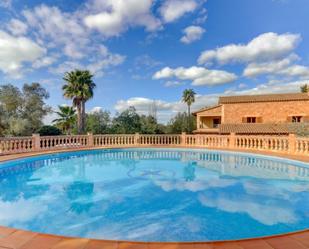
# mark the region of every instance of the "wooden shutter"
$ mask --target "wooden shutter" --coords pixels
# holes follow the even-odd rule
[[[256,119],[257,123],[263,123],[263,118],[261,117],[257,117]]]

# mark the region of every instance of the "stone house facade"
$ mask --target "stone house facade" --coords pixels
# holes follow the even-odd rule
[[[236,96],[220,97],[217,105],[204,108],[193,113],[196,117],[197,121],[197,128],[194,133],[217,134],[227,134],[231,133],[242,134],[285,134],[294,133],[302,129],[307,129],[309,125],[309,93],[288,93],[286,94],[249,95],[243,96]]]

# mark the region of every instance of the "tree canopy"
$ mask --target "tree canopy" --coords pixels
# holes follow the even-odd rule
[[[33,83],[31,84],[24,84],[21,91],[18,87],[16,87],[10,84],[2,85],[0,87],[0,135],[13,135],[17,136],[24,135],[30,135],[38,130],[43,124],[43,120],[46,115],[51,112],[51,108],[47,105],[46,106],[45,100],[49,98],[48,92],[38,83]]]
[[[64,77],[65,83],[62,88],[64,92],[63,95],[67,98],[72,99],[73,106],[77,108],[77,122],[78,134],[83,134],[85,131],[85,122],[86,114],[85,103],[93,97],[94,93],[93,91],[96,85],[93,81],[93,75],[87,70],[74,70],[76,71],[67,72]]]

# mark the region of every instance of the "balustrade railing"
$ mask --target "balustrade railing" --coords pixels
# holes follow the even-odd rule
[[[71,148],[81,148],[86,147],[89,145],[88,140],[88,136],[86,135],[80,135],[76,136],[48,136],[40,137],[39,150],[53,150]]]
[[[309,138],[300,138],[292,134],[288,136],[253,136],[237,135],[233,134],[229,135],[189,135],[184,133],[172,135],[171,134],[153,135],[136,134],[128,135],[119,134],[115,135],[94,135],[90,134],[86,135],[58,136],[40,136],[35,134],[31,137],[22,137],[0,138],[0,155],[12,154],[30,152],[67,149],[76,148],[106,148],[111,147],[115,148],[128,147],[151,147],[155,146],[160,147],[186,147],[211,148],[244,150],[257,151],[268,151],[296,155],[302,155],[309,156]]]

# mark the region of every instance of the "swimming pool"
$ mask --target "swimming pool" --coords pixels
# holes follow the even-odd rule
[[[92,238],[118,240],[151,241],[205,241],[239,239],[279,234],[309,228],[309,164],[284,159],[248,154],[201,150],[169,149],[112,149],[62,153],[33,157],[0,164],[0,225],[46,233]]]

